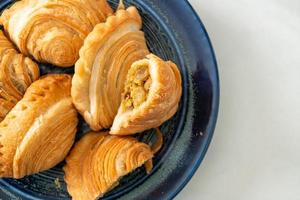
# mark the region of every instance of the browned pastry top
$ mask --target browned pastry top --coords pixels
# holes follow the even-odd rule
[[[32,55],[37,61],[49,63],[62,67],[69,67],[75,64],[78,58],[79,50],[83,43],[84,39],[93,28],[97,24],[106,20],[107,16],[112,15],[112,10],[106,0],[23,0],[15,3],[3,12],[0,18],[0,22],[12,40],[23,54],[28,55]]]
[[[71,81],[71,77],[68,75],[59,74],[48,75],[33,83],[27,90],[22,100],[18,102],[5,118],[0,124],[0,177],[11,177],[18,178],[45,170],[50,168],[62,161],[73,144],[78,120],[76,110],[74,109],[70,95]]]
[[[80,57],[75,66],[75,72],[72,83],[72,95],[73,101],[76,107],[93,130],[98,130],[110,127],[116,114],[121,101],[121,94],[123,90],[126,77],[128,70],[133,62],[143,58],[149,53],[144,36],[144,33],[140,31],[142,24],[140,15],[135,7],[130,7],[126,10],[118,10],[114,16],[110,16],[105,23],[98,24],[86,39],[83,46],[80,51]]]
[[[29,58],[24,56],[16,51],[13,45],[6,37],[0,29],[0,121],[2,121],[6,115],[23,96],[23,95],[32,82],[38,79],[39,75],[39,69],[36,63]]]
[[[65,180],[70,194],[74,200],[92,200],[102,196],[105,193],[117,186],[120,178],[131,172],[135,169],[143,165],[153,157],[153,154],[150,147],[143,143],[139,142],[135,139],[130,137],[124,137],[112,136],[104,132],[98,133],[91,132],[85,135],[75,146],[66,160],[67,164],[64,168],[65,174]]]

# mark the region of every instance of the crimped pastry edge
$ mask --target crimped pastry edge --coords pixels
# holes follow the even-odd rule
[[[106,39],[107,35],[108,35],[116,29],[122,24],[129,21],[133,21],[138,24],[140,30],[142,25],[142,20],[136,7],[132,6],[125,10],[121,9],[116,12],[115,15],[109,16],[106,21],[95,26],[93,30],[86,38],[82,47],[79,52],[79,58],[75,65],[75,72],[72,81],[71,95],[75,106],[81,115],[85,118],[89,115],[89,110],[86,110],[86,104],[87,100],[83,97],[81,92],[83,87],[82,88],[82,84],[85,79],[90,79],[91,75],[91,66],[87,63],[86,59],[87,55],[94,53],[99,48],[98,44],[102,43],[102,41]],[[87,104],[90,104],[89,99]]]

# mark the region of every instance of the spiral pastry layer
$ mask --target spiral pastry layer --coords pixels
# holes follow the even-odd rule
[[[116,114],[121,101],[121,96],[128,71],[132,63],[145,57],[149,52],[147,48],[143,32],[140,31],[142,24],[140,15],[135,7],[129,7],[127,10],[119,9],[114,16],[110,16],[105,23],[98,24],[86,39],[83,46],[80,51],[80,57],[75,66],[75,73],[72,82],[72,96],[75,106],[93,130],[98,130],[110,127]]]
[[[15,105],[23,96],[27,88],[29,87],[31,83],[39,78],[39,69],[36,63],[29,58],[24,56],[16,51],[13,45],[6,37],[0,29],[0,121],[2,121],[6,115]]]
[[[98,197],[102,197],[105,193],[111,190],[118,185],[118,180],[144,164],[148,161],[152,160],[153,154],[150,147],[143,143],[139,142],[135,139],[130,137],[124,137],[112,136],[104,132],[100,133],[91,132],[85,135],[74,147],[66,160],[66,164],[64,168],[65,174],[65,180],[67,184],[68,191],[74,200],[93,200]]]
[[[106,0],[22,0],[17,2],[11,7],[3,12],[0,18],[1,23],[11,39],[23,54],[33,56],[37,61],[41,62],[50,63],[62,67],[68,67],[74,65],[78,58],[78,53],[83,43],[84,39],[93,28],[97,24],[106,20],[107,16],[112,15],[112,10]]]

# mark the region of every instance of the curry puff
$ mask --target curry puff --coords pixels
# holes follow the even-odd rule
[[[0,29],[0,121],[2,121],[6,115],[15,105],[23,96],[27,88],[29,87],[31,83],[39,78],[39,69],[36,63],[29,58],[24,56],[16,51],[13,45],[6,37]]]
[[[182,92],[181,75],[176,65],[170,61],[164,61],[158,57],[150,53],[145,59],[135,62],[130,69],[128,73],[125,85],[125,90],[122,97],[121,105],[115,118],[110,133],[114,135],[129,135],[144,131],[148,129],[159,127],[163,123],[172,117],[177,111]]]
[[[0,124],[0,177],[8,177],[19,178],[49,169],[53,167],[64,159],[71,147],[74,141],[78,121],[76,109],[73,106],[70,94],[71,84],[71,77],[68,75],[55,75],[48,75],[33,83],[27,90],[24,96],[8,114]]]
[[[153,153],[150,147],[146,143],[138,142],[135,138],[129,137],[119,137],[110,135],[104,132],[100,133],[91,132],[85,135],[74,147],[69,155],[66,159],[66,164],[64,168],[65,174],[65,180],[67,184],[68,191],[74,200],[93,200],[104,195],[107,192],[117,186],[120,179],[134,170],[142,166],[149,161],[152,161]]]
[[[74,65],[78,58],[78,53],[83,43],[84,39],[93,28],[97,24],[106,20],[107,16],[112,14],[112,10],[106,0],[23,0],[15,2],[10,8],[5,10],[1,16],[0,21],[6,31],[9,35],[11,39],[23,54],[32,56],[38,61],[52,64],[63,67],[68,67]]]
[[[74,104],[85,120],[93,130],[98,130],[110,127],[117,112],[121,101],[121,96],[126,78],[127,73],[132,63],[145,57],[149,52],[147,48],[143,32],[140,31],[142,24],[140,15],[135,7],[129,7],[127,10],[119,9],[114,16],[110,16],[105,23],[98,24],[85,40],[84,45],[80,51],[80,58],[75,66],[75,72],[72,83],[72,96]]]

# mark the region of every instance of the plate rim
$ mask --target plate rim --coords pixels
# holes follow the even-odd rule
[[[179,186],[171,191],[170,192],[168,200],[174,199],[187,185],[191,180],[200,166],[206,155],[209,147],[212,141],[215,131],[218,119],[220,103],[220,79],[219,75],[218,64],[216,54],[211,40],[203,22],[202,21],[199,15],[191,4],[188,0],[183,0],[193,14],[196,20],[202,29],[207,40],[212,57],[215,68],[216,74],[216,89],[216,95],[213,102],[212,101],[212,106],[215,106],[215,111],[211,113],[215,115],[212,118],[212,122],[211,133],[207,134],[209,135],[205,144],[205,146],[203,150],[199,156],[196,163],[192,167],[191,165],[191,170],[187,176],[184,179]]]
[[[208,149],[210,145],[215,132],[216,127],[218,118],[220,103],[220,82],[219,78],[218,65],[216,56],[211,40],[207,31],[200,17],[188,0],[185,0],[181,2],[187,6],[183,9],[190,14],[193,14],[193,17],[195,17],[197,23],[202,30],[204,35],[207,40],[209,52],[211,54],[215,72],[215,81],[212,87],[214,90],[213,95],[215,96],[212,100],[212,107],[215,109],[212,109],[210,118],[209,119],[211,122],[210,132],[208,132],[206,140],[203,144],[203,148],[201,152],[197,153],[195,157],[196,162],[193,164],[192,162],[187,171],[187,174],[182,176],[182,181],[178,181],[180,182],[167,192],[167,199],[172,199],[178,195],[182,190],[189,182],[201,164],[207,153]],[[28,198],[32,198],[26,193],[23,193],[24,196]],[[166,2],[172,3],[171,0],[166,0]],[[8,185],[5,186],[8,187]]]

